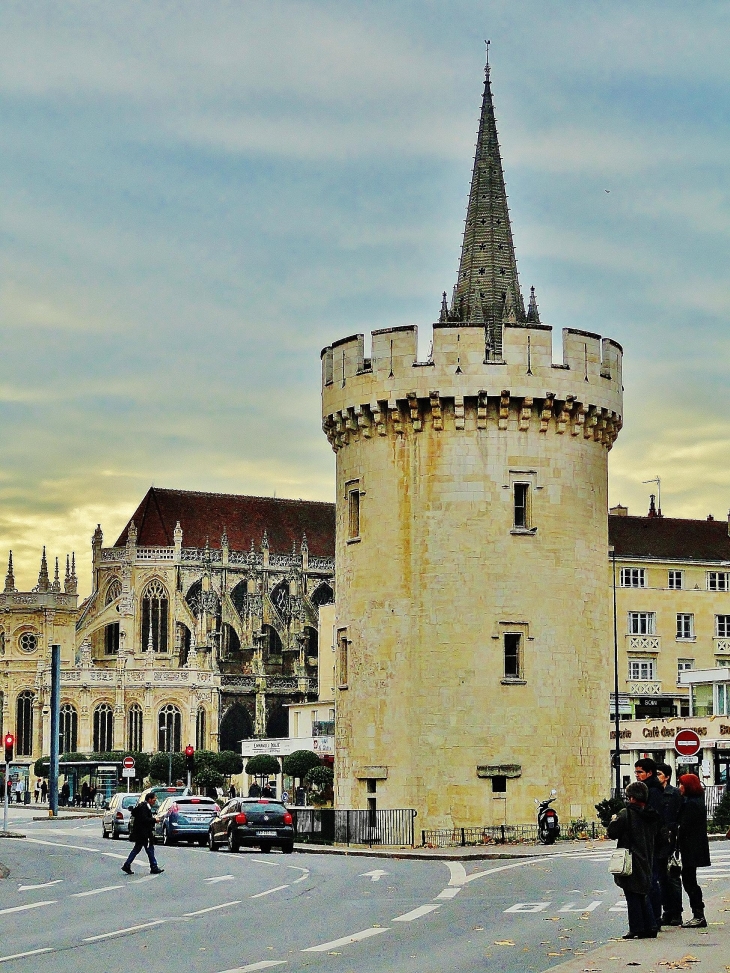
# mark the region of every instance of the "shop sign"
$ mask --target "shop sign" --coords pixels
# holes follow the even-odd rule
[[[320,736],[313,738],[313,747],[314,751],[319,753],[334,754],[334,736]]]

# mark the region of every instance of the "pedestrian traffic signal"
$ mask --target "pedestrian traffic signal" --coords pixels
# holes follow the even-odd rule
[[[193,745],[188,745],[185,747],[186,769],[192,772],[194,769],[194,755],[195,751]]]
[[[15,738],[12,733],[7,733],[4,738],[5,762],[6,764],[12,762],[14,755],[14,748]]]

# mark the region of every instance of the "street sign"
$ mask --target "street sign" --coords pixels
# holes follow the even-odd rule
[[[133,770],[135,766],[135,762],[134,758],[130,756],[126,756],[123,760],[123,766],[124,770]]]
[[[134,767],[123,767],[122,774],[123,777],[133,778],[135,774]]]
[[[697,754],[701,748],[701,741],[699,736],[693,729],[682,729],[675,735],[675,750],[680,756],[691,757]]]

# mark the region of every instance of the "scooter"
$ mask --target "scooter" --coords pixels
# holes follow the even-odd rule
[[[535,798],[535,804],[538,805],[537,814],[538,838],[541,843],[547,845],[554,843],[560,833],[559,819],[556,811],[550,805],[556,800],[557,794],[556,790],[552,788],[550,798],[540,801]]]

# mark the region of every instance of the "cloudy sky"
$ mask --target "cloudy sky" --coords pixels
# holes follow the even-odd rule
[[[425,332],[455,280],[482,88],[485,37],[492,40],[493,84],[522,288],[535,284],[543,322],[611,335],[625,346],[625,427],[611,455],[611,500],[643,513],[650,488],[641,481],[660,475],[665,515],[725,518],[730,502],[728,398],[730,263],[730,6],[727,2],[475,0],[292,0],[143,0],[3,0],[0,17],[0,553],[14,548],[18,586],[33,586],[43,542],[52,556],[76,549],[87,592],[89,537],[99,521],[110,544],[149,485],[332,500],[334,460],[319,424],[319,352],[323,345],[352,332],[416,322]]]

